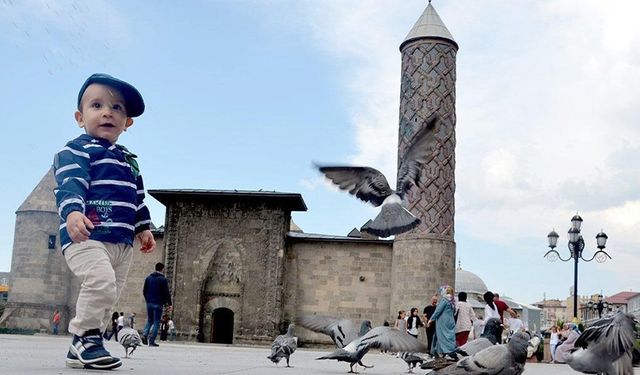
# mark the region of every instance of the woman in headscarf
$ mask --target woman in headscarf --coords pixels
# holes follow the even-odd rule
[[[455,329],[456,325],[454,317],[455,303],[452,286],[445,285],[440,287],[439,290],[441,297],[435,310],[427,324],[427,327],[435,322],[436,324],[436,330],[433,344],[431,350],[431,354],[439,357],[443,356],[448,359],[457,360],[455,337]]]
[[[575,341],[577,340],[580,335],[579,327],[574,323],[565,323],[565,326],[567,326],[567,330],[560,333],[567,338],[556,348],[554,363],[566,363],[565,355],[569,353],[570,350],[574,348]]]

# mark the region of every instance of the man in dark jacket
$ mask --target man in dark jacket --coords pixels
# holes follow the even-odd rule
[[[172,307],[170,294],[167,280],[163,274],[164,268],[164,263],[158,263],[154,266],[156,271],[150,274],[145,280],[143,291],[147,307],[147,321],[141,338],[143,343],[152,346],[159,346],[155,341],[159,328],[164,306],[167,305],[167,310],[171,311]]]

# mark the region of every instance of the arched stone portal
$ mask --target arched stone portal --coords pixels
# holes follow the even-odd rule
[[[233,344],[234,324],[234,314],[232,310],[222,307],[214,310],[212,316],[212,321],[210,337],[212,343]]]
[[[224,241],[216,246],[212,246],[207,255],[209,259],[202,290],[201,304],[205,306],[200,318],[200,327],[201,337],[197,340],[212,343],[232,343],[235,332],[234,327],[239,325],[241,320],[240,316],[243,287],[242,278],[242,246]]]

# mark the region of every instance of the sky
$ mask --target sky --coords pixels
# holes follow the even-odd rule
[[[214,189],[265,190],[301,193],[309,211],[293,213],[293,221],[307,233],[344,235],[376,216],[377,210],[333,187],[312,168],[312,162],[367,165],[379,169],[395,185],[401,59],[398,47],[427,5],[427,1],[319,0],[147,2],[137,1],[0,0],[0,125],[3,132],[0,143],[2,198],[0,202],[0,271],[10,271],[16,210],[49,169],[55,153],[81,132],[73,118],[79,88],[90,73],[105,72],[134,84],[144,96],[147,110],[118,141],[137,154],[147,189]],[[568,257],[566,232],[575,213],[582,215],[587,258],[596,250],[595,236],[602,228],[609,237],[606,249],[613,259],[604,263],[580,262],[579,295],[639,290],[640,249],[640,48],[639,1],[555,0],[551,1],[435,0],[433,4],[460,47],[457,56],[456,194],[455,239],[461,268],[479,275],[491,289],[526,303],[552,298],[566,299],[573,284],[573,264],[546,261],[547,235],[554,228],[560,235],[559,252]],[[146,199],[156,226],[164,224],[164,206],[150,196]]]

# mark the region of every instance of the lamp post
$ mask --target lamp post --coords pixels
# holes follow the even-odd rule
[[[612,259],[610,255],[604,251],[608,236],[602,231],[596,235],[597,245],[598,249],[590,259],[586,259],[582,255],[585,245],[580,229],[583,220],[577,213],[571,220],[571,227],[568,232],[568,246],[570,253],[569,258],[565,259],[561,257],[559,253],[555,250],[559,236],[555,231],[550,232],[547,237],[550,250],[543,256],[552,262],[558,259],[564,262],[574,260],[574,301],[573,312],[574,318],[578,318],[578,262],[580,258],[587,263],[595,259],[600,263],[605,262],[607,258]]]
[[[603,317],[602,316],[603,311],[608,312],[610,311],[610,307],[608,303],[607,302],[602,300],[603,296],[599,294],[597,302],[592,301],[588,301],[586,309],[587,308],[588,310],[592,310],[594,315],[597,313],[599,318]]]

